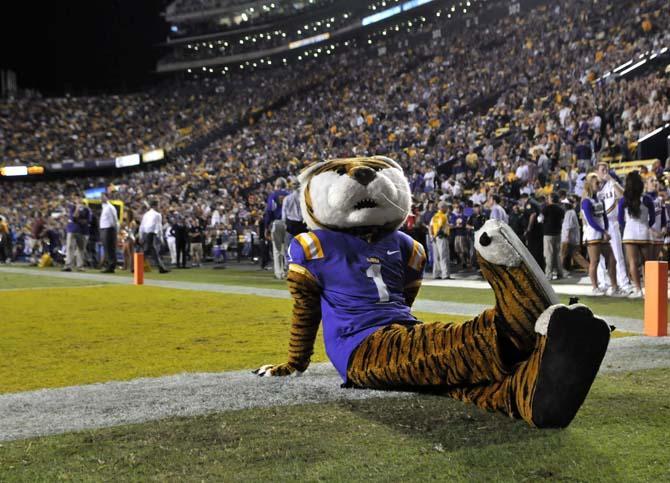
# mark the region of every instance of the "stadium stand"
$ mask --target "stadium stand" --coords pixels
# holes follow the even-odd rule
[[[415,215],[408,230],[419,232],[430,219],[434,201],[448,199],[463,203],[467,211],[498,193],[510,214],[521,193],[530,193],[539,200],[553,193],[579,196],[580,179],[600,160],[624,163],[636,160],[636,141],[670,120],[670,77],[662,70],[667,63],[670,34],[663,24],[670,15],[670,4],[661,0],[611,3],[571,0],[484,22],[471,20],[455,29],[450,8],[434,10],[431,17],[413,16],[384,23],[360,37],[342,43],[326,56],[317,45],[298,50],[288,65],[240,63],[229,69],[202,67],[174,86],[131,96],[85,98],[9,100],[0,105],[0,143],[3,165],[111,156],[156,147],[176,148],[167,162],[153,169],[123,171],[108,177],[81,177],[44,182],[16,181],[2,183],[0,212],[8,218],[18,247],[20,237],[28,238],[35,210],[52,215],[48,225],[55,231],[63,230],[64,203],[72,193],[82,194],[87,187],[107,186],[128,206],[128,230],[149,197],[160,197],[165,214],[178,215],[202,226],[210,226],[216,211],[216,225],[207,233],[210,248],[220,230],[230,230],[243,240],[258,239],[264,202],[277,175],[294,178],[303,165],[323,158],[382,153],[398,159],[407,172],[415,198]],[[662,159],[650,172],[661,179],[667,162]],[[642,56],[655,59],[636,69],[628,69]],[[200,2],[176,2],[184,9],[203,8]],[[179,137],[186,130],[192,133],[187,140]]]

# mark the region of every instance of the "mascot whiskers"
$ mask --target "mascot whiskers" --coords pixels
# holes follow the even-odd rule
[[[287,363],[263,366],[254,372],[261,376],[295,376],[307,370],[321,320],[327,354],[347,386],[372,389],[435,390],[454,398],[522,419],[534,427],[566,427],[573,419],[585,399],[606,352],[610,336],[609,326],[583,305],[562,306],[529,252],[507,225],[490,219],[475,235],[475,248],[481,271],[495,293],[496,305],[464,324],[418,322],[410,310],[420,288],[426,257],[423,245],[398,230],[410,211],[411,199],[408,183],[399,165],[389,158],[379,156],[330,160],[310,166],[300,174],[302,211],[310,231],[295,237],[288,250],[288,285],[294,302]]]

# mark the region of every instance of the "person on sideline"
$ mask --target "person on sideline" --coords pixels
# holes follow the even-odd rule
[[[160,256],[160,241],[162,237],[162,228],[163,230],[162,216],[157,210],[159,205],[157,199],[152,199],[149,203],[150,208],[144,215],[141,222],[139,231],[141,240],[143,244],[145,255],[153,258],[155,265],[159,267],[159,273],[168,273],[169,271],[165,267]]]
[[[116,250],[117,248],[117,239],[119,228],[119,222],[116,209],[111,203],[107,194],[102,192],[101,197],[102,209],[99,222],[100,230],[100,239],[102,243],[104,252],[104,262],[103,273],[114,273],[116,268],[117,262]]]
[[[300,197],[299,184],[295,181],[290,184],[292,189],[290,193],[284,200],[282,207],[282,218],[285,222],[286,226],[287,237],[286,246],[288,247],[294,237],[301,233],[306,233],[308,229],[303,219],[300,204]]]
[[[578,218],[574,207],[570,201],[566,200],[563,202],[565,213],[561,230],[561,264],[564,270],[571,271],[573,261],[581,268],[588,272],[589,264],[580,252],[580,228]]]
[[[560,199],[558,193],[553,193],[548,197],[548,201],[542,212],[544,219],[543,224],[543,250],[545,261],[545,274],[548,280],[551,280],[555,271],[558,279],[562,279],[564,275],[560,258],[561,238],[561,231],[565,212],[559,203]]]
[[[617,286],[620,287],[620,291],[617,295],[627,296],[632,290],[629,278],[627,274],[621,239],[621,230],[618,222],[617,209],[619,199],[623,196],[623,189],[614,173],[610,171],[609,166],[606,162],[599,162],[596,167],[596,173],[600,182],[600,190],[597,195],[599,200],[603,202],[608,224],[607,232],[610,238],[610,248],[616,261],[617,271]],[[603,258],[599,263],[599,277],[606,287],[607,284],[605,274],[607,270],[605,261]],[[608,292],[612,292],[612,287],[610,287]]]
[[[82,204],[76,195],[74,195],[71,204],[68,208],[69,217],[66,227],[66,257],[65,264],[62,271],[70,272],[75,264],[78,271],[84,271],[85,253],[91,218],[91,212],[86,206]]]
[[[653,202],[648,196],[643,196],[644,183],[638,171],[633,171],[626,176],[624,193],[618,204],[618,224],[624,227],[622,237],[628,263],[628,271],[634,285],[634,290],[629,294],[629,298],[642,298],[642,291],[640,277],[640,267],[649,256],[650,243],[651,239],[650,228],[655,224],[655,210]]]
[[[587,247],[589,259],[589,275],[592,285],[592,296],[605,296],[605,291],[598,286],[598,263],[601,253],[608,262],[607,268],[611,284],[612,294],[617,293],[618,289],[616,273],[616,260],[609,245],[610,237],[608,231],[608,221],[603,202],[598,199],[597,194],[600,188],[601,183],[596,173],[591,173],[587,177],[584,187],[583,196],[581,204],[581,212],[583,219],[583,239]]]
[[[275,189],[268,197],[264,214],[264,222],[265,236],[266,240],[272,243],[273,266],[275,277],[279,280],[285,278],[288,267],[286,263],[286,254],[287,250],[286,239],[286,224],[282,217],[282,208],[285,198],[291,194],[287,189],[287,182],[285,178],[279,176],[276,180],[274,185]]]
[[[506,211],[500,204],[500,197],[496,194],[490,194],[487,204],[490,211],[490,219],[494,219],[508,223],[509,218]]]
[[[448,210],[448,203],[441,200],[438,204],[438,210],[431,219],[430,226],[431,239],[434,251],[433,275],[435,279],[451,279],[450,274],[450,266],[449,262],[450,258],[449,247],[449,228],[447,212]]]
[[[650,176],[646,181],[646,190],[645,195],[652,201],[654,208],[654,222],[650,229],[650,244],[648,256],[648,260],[660,260],[661,253],[667,231],[667,220],[665,207],[661,196],[659,196],[659,184],[658,179],[654,176]]]

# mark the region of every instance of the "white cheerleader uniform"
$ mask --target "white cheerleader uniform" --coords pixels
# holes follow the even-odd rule
[[[581,204],[581,213],[583,224],[583,240],[586,245],[591,244],[608,243],[603,240],[604,233],[608,227],[608,223],[603,202],[597,199],[585,198]]]
[[[655,245],[662,245],[664,242],[664,236],[660,233],[666,224],[665,209],[660,198],[654,193],[647,193],[647,197],[652,200],[654,211],[654,222],[650,231],[650,242]]]
[[[629,210],[623,197],[619,202],[619,212],[618,216],[620,225],[624,225],[622,240],[623,244],[648,244],[650,241],[650,225],[654,223],[654,213],[652,200],[645,196],[641,200],[639,217],[633,217]]]

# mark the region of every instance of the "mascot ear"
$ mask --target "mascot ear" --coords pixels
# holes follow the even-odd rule
[[[376,156],[372,156],[373,159],[379,159],[377,160],[383,161],[387,163],[391,166],[395,168],[404,173],[402,168],[397,162],[392,159],[385,156],[377,155]]]
[[[298,182],[299,180],[300,185],[305,185],[310,178],[312,173],[317,169],[327,163],[329,161],[321,161],[323,162],[314,163],[308,166],[301,171],[298,177]]]

